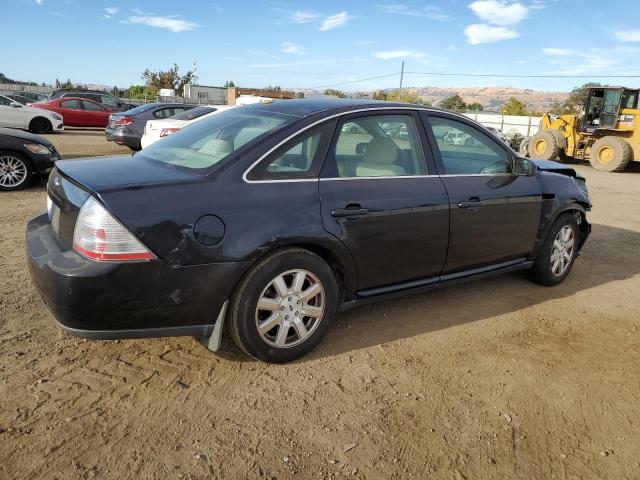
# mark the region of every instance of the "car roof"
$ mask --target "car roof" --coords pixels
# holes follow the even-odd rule
[[[333,110],[343,110],[347,112],[351,110],[356,110],[364,108],[387,108],[391,107],[406,108],[414,108],[425,109],[425,106],[405,103],[391,102],[366,99],[343,99],[333,98],[327,99],[323,98],[321,99],[301,99],[276,101],[268,104],[255,104],[243,106],[242,109],[253,109],[251,110],[270,112],[296,116],[302,118],[322,112]]]

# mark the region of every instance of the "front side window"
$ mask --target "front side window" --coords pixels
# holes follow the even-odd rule
[[[73,99],[74,100],[69,100],[61,102],[61,106],[62,108],[73,109],[79,109],[81,108],[79,100]]]
[[[335,161],[338,177],[390,177],[424,175],[426,171],[425,158],[415,122],[411,115],[373,115],[348,120],[341,123],[338,128],[338,137],[332,154]]]
[[[103,108],[100,106],[92,102],[88,101],[83,101],[83,106],[85,110],[90,111],[97,111],[102,112]]]
[[[202,120],[165,138],[162,142],[157,142],[140,151],[136,156],[150,161],[159,162],[195,171],[194,173],[205,174],[212,167],[218,164],[252,141],[260,139],[278,130],[296,120],[296,117],[246,108],[229,110]]]
[[[429,123],[440,153],[445,174],[456,175],[489,174],[511,173],[511,165],[507,152],[495,141],[486,134],[468,124],[448,118],[429,116]]]

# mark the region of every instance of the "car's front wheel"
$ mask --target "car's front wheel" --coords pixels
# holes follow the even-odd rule
[[[567,213],[561,215],[553,225],[537,256],[534,264],[529,273],[531,279],[541,284],[548,286],[553,286],[563,281],[568,275],[572,267],[578,252],[578,224],[575,217],[571,214]]]
[[[229,319],[232,336],[236,345],[252,357],[267,362],[282,363],[294,360],[304,355],[314,348],[323,336],[336,312],[338,301],[338,286],[332,269],[321,257],[309,251],[298,248],[287,248],[270,255],[253,267],[238,287],[233,299]]]
[[[0,190],[18,190],[26,187],[31,183],[33,176],[33,170],[29,161],[22,155],[18,153],[6,151],[0,151]]]

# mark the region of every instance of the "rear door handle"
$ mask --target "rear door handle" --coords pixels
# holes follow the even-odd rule
[[[349,205],[345,208],[339,209],[335,209],[331,211],[331,215],[336,218],[347,217],[347,218],[365,216],[369,214],[369,209],[363,208],[359,205]]]

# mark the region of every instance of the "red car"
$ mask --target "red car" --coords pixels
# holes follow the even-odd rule
[[[65,126],[80,127],[106,127],[108,123],[111,110],[94,101],[82,98],[72,97],[63,97],[44,102],[40,102],[32,104],[33,107],[41,108],[53,111],[63,116]]]

